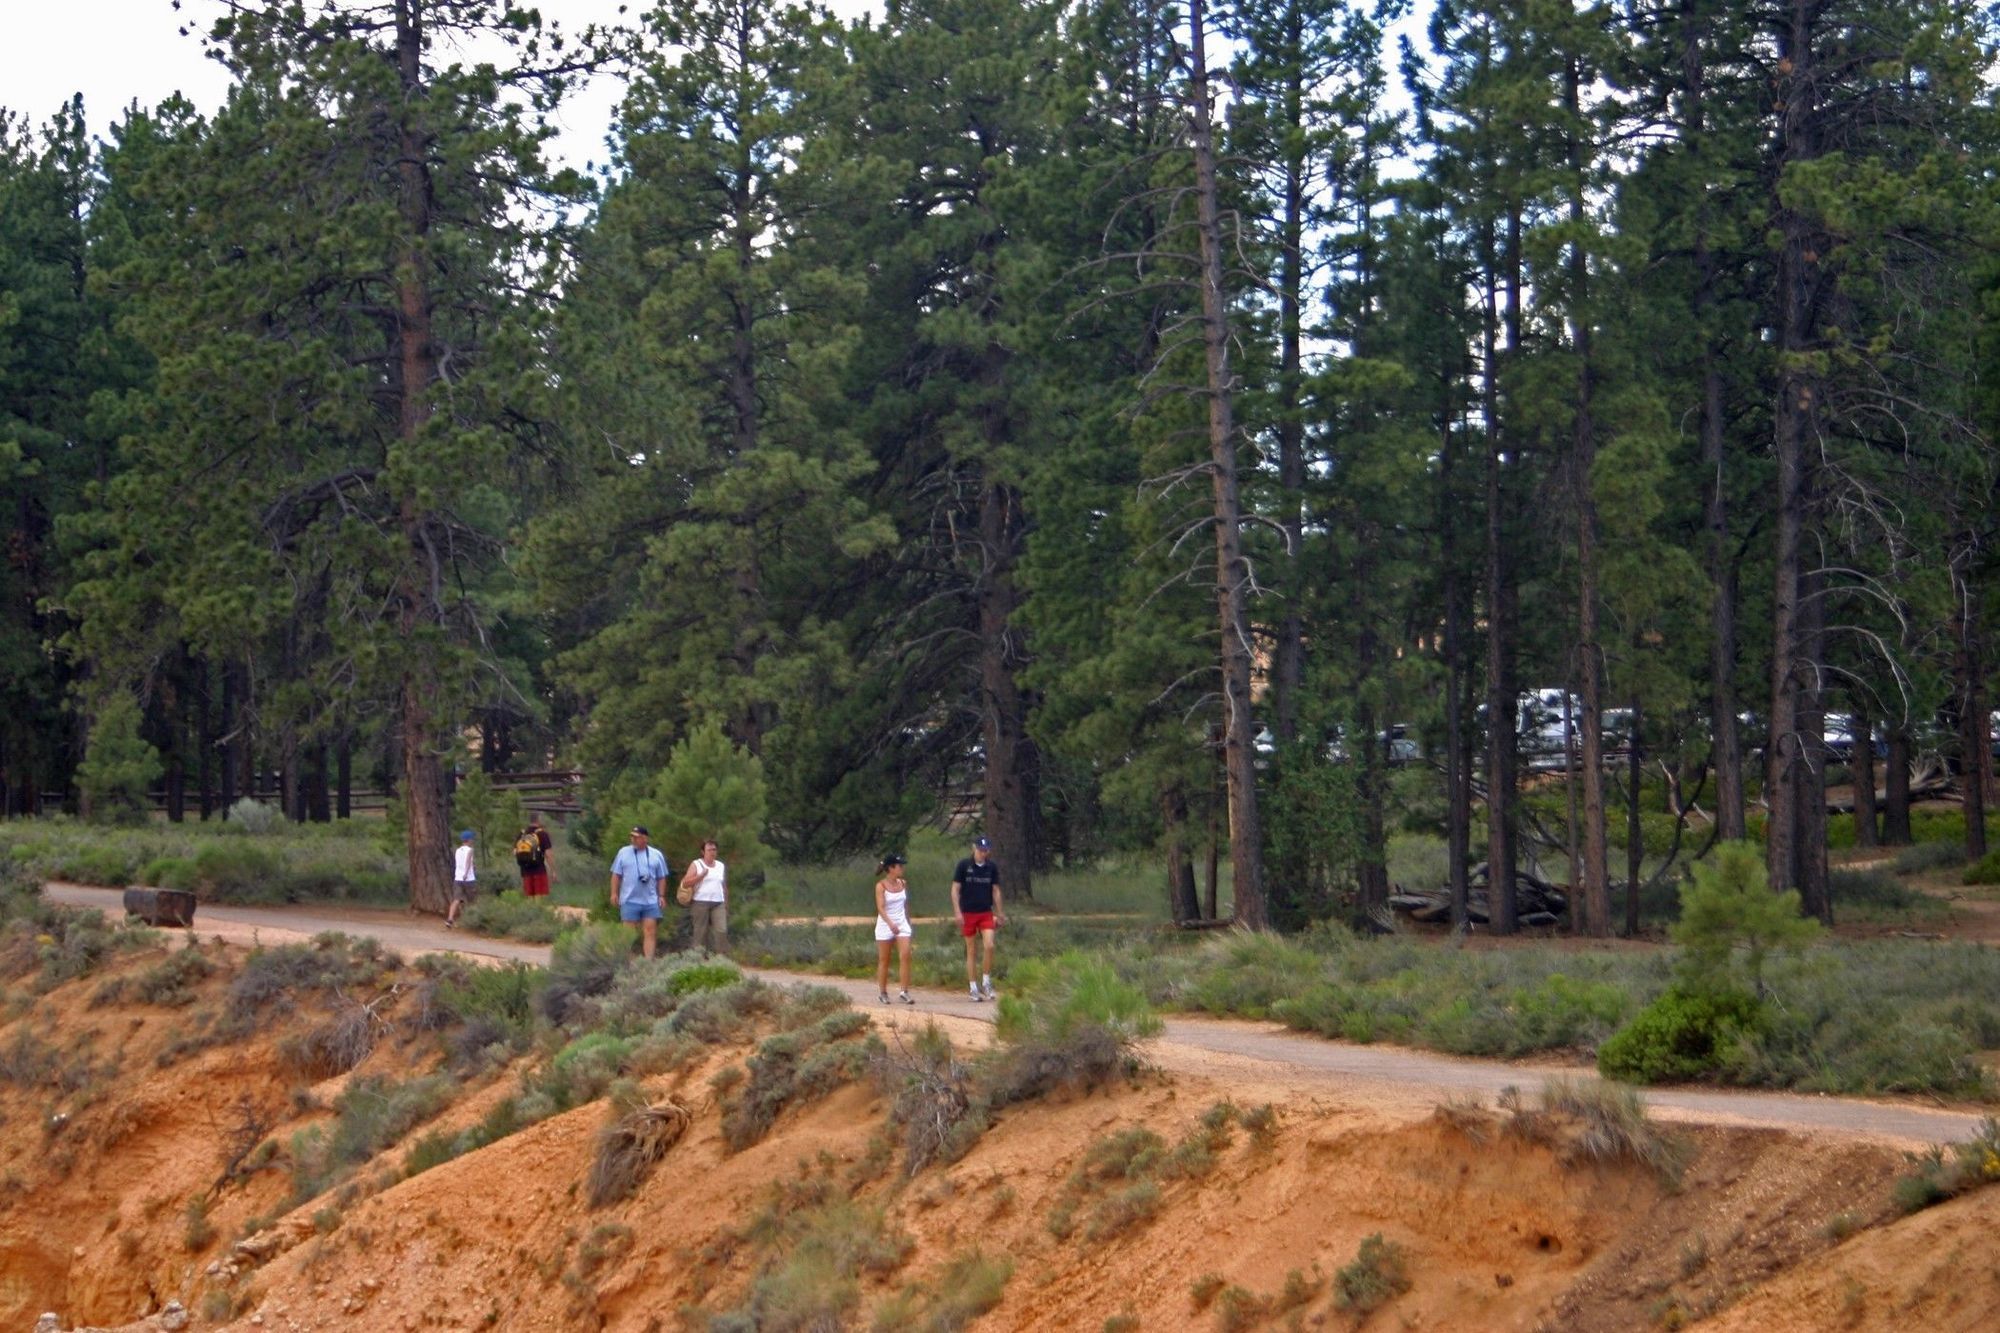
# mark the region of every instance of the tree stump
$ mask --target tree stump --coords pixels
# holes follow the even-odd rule
[[[143,921],[150,926],[182,928],[192,927],[197,899],[193,893],[179,890],[134,887],[125,889],[123,900],[126,913]]]

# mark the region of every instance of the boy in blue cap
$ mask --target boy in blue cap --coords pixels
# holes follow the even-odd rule
[[[453,896],[448,908],[445,924],[447,928],[455,928],[458,916],[465,902],[477,893],[473,850],[474,832],[468,829],[461,832],[459,845],[455,854]]]

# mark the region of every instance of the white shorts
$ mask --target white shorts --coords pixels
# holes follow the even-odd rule
[[[878,914],[875,923],[875,938],[877,942],[888,942],[898,938],[913,938],[913,930],[906,916],[900,914],[886,918]]]

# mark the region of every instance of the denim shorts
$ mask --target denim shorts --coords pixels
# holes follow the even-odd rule
[[[626,923],[635,923],[647,920],[656,921],[662,919],[662,912],[657,900],[648,902],[620,902],[620,919]]]

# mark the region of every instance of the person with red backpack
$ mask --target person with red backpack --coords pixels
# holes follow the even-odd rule
[[[539,817],[532,817],[528,827],[522,831],[514,846],[515,859],[521,874],[523,895],[527,897],[547,896],[549,892],[549,852],[552,846],[552,839],[542,825]]]

